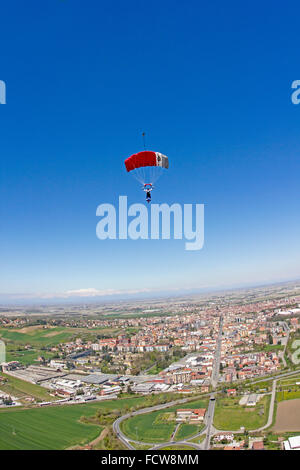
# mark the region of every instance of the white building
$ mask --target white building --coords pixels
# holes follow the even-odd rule
[[[133,388],[134,392],[139,393],[145,394],[150,393],[153,391],[155,384],[153,383],[140,383],[142,384],[135,385]]]
[[[291,437],[286,441],[284,441],[284,449],[287,450],[300,450],[300,435],[298,436]]]
[[[62,363],[64,362],[60,362],[53,360],[51,360],[49,365],[50,365],[51,368],[58,369],[64,369],[66,368],[66,364]]]
[[[247,405],[248,406],[255,406],[258,400],[258,398],[257,394],[250,394],[248,398]]]

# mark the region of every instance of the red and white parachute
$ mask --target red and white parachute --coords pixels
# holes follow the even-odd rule
[[[132,155],[125,160],[125,165],[127,172],[130,172],[140,183],[144,184],[149,184],[153,185],[161,175],[163,170],[169,168],[169,162],[168,157],[158,152],[144,150]]]

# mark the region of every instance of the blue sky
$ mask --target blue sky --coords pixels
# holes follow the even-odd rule
[[[0,243],[0,299],[70,297],[69,291],[93,289],[101,295],[108,293],[231,286],[296,278],[300,278],[299,159],[300,106],[291,103],[291,82],[300,78],[299,61],[299,3],[292,1],[280,6],[271,2],[214,1],[210,2],[137,1],[113,2],[66,0],[45,0],[42,5],[36,1],[10,1],[1,6],[1,47],[0,78],[7,85],[7,105],[0,105],[0,212],[1,220]],[[153,195],[154,202],[205,203],[205,246],[200,252],[184,251],[184,240],[101,241],[96,238],[96,207],[102,203],[117,203],[118,195],[128,195],[129,203],[145,201],[138,183],[125,172],[123,161],[131,154],[142,149],[141,130],[147,132],[147,148],[169,155],[170,169],[158,183]]]

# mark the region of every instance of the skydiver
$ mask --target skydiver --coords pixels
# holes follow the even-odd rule
[[[144,187],[143,189],[146,193],[146,200],[149,204],[151,201],[151,192],[153,188],[152,184],[150,183],[146,183],[145,185],[144,183]]]

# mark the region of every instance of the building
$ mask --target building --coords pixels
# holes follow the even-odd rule
[[[247,405],[248,406],[255,406],[258,400],[258,398],[257,394],[250,394],[248,398]]]
[[[288,440],[284,441],[284,450],[300,450],[300,435],[298,436],[290,437]]]
[[[226,431],[218,433],[213,436],[214,442],[218,442],[225,441],[231,442],[234,440],[234,436],[232,432],[224,432]]]
[[[252,449],[253,450],[264,450],[264,445],[262,439],[261,441],[257,441],[253,442]]]
[[[132,390],[136,393],[147,394],[151,393],[154,389],[155,385],[154,383],[140,383],[142,384],[138,384],[133,387],[132,386]]]
[[[67,367],[65,363],[63,362],[59,362],[55,360],[51,360],[49,365],[50,365],[51,368],[56,369],[66,369]]]
[[[100,392],[100,395],[103,396],[111,395],[115,395],[119,394],[122,390],[122,388],[121,387],[117,385],[111,386],[105,386],[105,384]]]
[[[177,409],[176,414],[176,421],[179,422],[185,422],[187,421],[191,423],[199,422],[203,422],[206,413],[206,409],[204,408],[200,408],[202,409]]]
[[[13,371],[20,368],[24,368],[20,362],[16,361],[10,361],[12,362],[2,363],[2,368],[4,372],[7,371]]]

